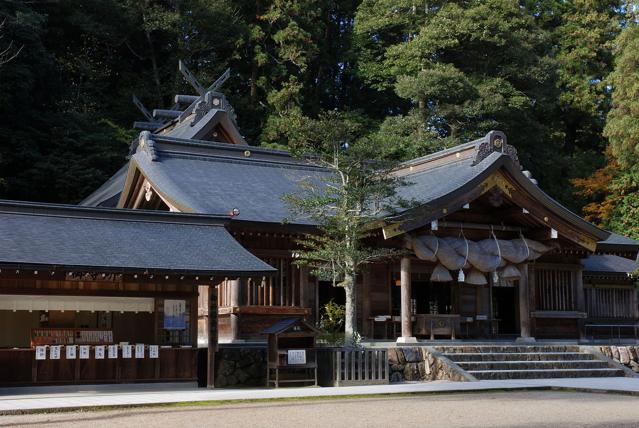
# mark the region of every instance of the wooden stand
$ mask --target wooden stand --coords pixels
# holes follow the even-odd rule
[[[268,336],[268,344],[267,387],[273,385],[277,388],[284,383],[300,383],[317,385],[317,356],[315,347],[318,330],[300,318],[296,317],[282,320],[264,331]]]

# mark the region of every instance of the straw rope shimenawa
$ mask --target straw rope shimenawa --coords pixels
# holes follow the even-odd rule
[[[461,233],[459,237],[445,237],[441,238],[433,235],[426,235],[414,236],[407,240],[407,248],[413,250],[418,259],[438,263],[435,267],[431,276],[431,281],[442,282],[452,281],[452,276],[449,271],[469,270],[464,282],[480,285],[487,283],[484,273],[499,272],[502,279],[513,280],[520,278],[521,274],[515,265],[537,259],[553,248],[539,242],[521,237],[517,239],[509,240],[497,239],[493,233],[490,238],[479,241],[469,241]]]

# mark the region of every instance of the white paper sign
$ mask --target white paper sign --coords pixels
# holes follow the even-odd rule
[[[60,359],[61,347],[60,345],[50,346],[50,359],[53,360],[58,360]]]
[[[46,346],[36,346],[35,359],[38,360],[45,360],[46,358]]]
[[[136,344],[135,347],[135,358],[138,359],[143,359],[144,357],[145,344]]]
[[[69,345],[67,346],[66,347],[66,358],[67,360],[76,359],[77,346],[75,345]]]
[[[118,345],[109,345],[108,348],[108,358],[111,359],[117,359],[118,357]]]
[[[132,358],[132,345],[122,345],[122,358],[128,359]]]
[[[101,345],[97,346],[95,346],[95,359],[104,359],[105,357],[105,346]]]
[[[158,345],[150,345],[149,348],[149,358],[154,359],[160,358],[159,357],[159,349]]]
[[[288,350],[288,364],[291,365],[299,365],[306,364],[306,351],[304,350]]]
[[[80,348],[80,359],[89,359],[90,357],[90,346],[88,345],[81,345]]]

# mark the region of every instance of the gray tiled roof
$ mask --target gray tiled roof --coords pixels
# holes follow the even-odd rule
[[[298,192],[301,180],[317,180],[326,175],[326,171],[294,158],[287,152],[247,146],[238,146],[207,141],[189,140],[152,134],[153,144],[153,156],[139,147],[132,156],[128,173],[138,168],[162,196],[181,211],[197,213],[227,213],[237,207],[241,212],[235,220],[278,224],[287,221],[293,224],[309,225],[313,223],[308,219],[294,217],[282,197],[287,194]],[[476,164],[474,157],[477,145],[481,143],[481,139],[404,163],[402,167],[408,185],[399,189],[401,197],[414,200],[422,206],[437,206],[479,184],[498,168],[504,168],[536,199],[558,215],[602,240],[597,250],[608,251],[609,246],[635,251],[639,249],[639,242],[631,240],[600,230],[559,204],[521,173],[520,167],[507,156],[495,151]],[[100,191],[106,196],[113,195],[123,180],[122,174],[111,179],[111,186]],[[98,196],[93,196],[84,201],[95,204],[102,199]]]
[[[143,152],[138,151],[132,158],[132,162],[138,166],[143,174],[166,199],[183,211],[205,213],[226,213],[237,207],[241,212],[235,219],[246,221],[280,223],[287,219],[296,224],[312,224],[308,219],[301,218],[293,219],[288,206],[282,199],[284,195],[300,192],[300,183],[304,180],[317,181],[326,171],[308,165],[294,159],[287,153],[254,148],[250,148],[250,158],[245,155],[247,148],[221,144],[215,145],[208,143],[206,147],[181,145],[172,141],[158,139],[156,146],[159,156],[159,161],[153,161]]]
[[[598,250],[603,251],[614,251],[618,250],[639,251],[639,241],[614,233],[610,233],[608,238],[598,243]]]
[[[230,234],[224,226],[226,220],[213,216],[117,209],[88,208],[71,206],[0,201],[0,264],[14,266],[53,266],[78,269],[89,268],[122,271],[130,270],[169,271],[209,274],[232,274],[245,275],[272,272],[274,269],[244,249]]]
[[[628,274],[636,271],[639,267],[636,260],[634,260],[614,255],[592,255],[581,261],[585,272],[600,273],[613,273]]]
[[[483,173],[491,168],[496,161],[502,156],[497,153],[493,153],[483,161],[478,164],[473,166],[473,158],[467,158],[445,164],[406,176],[407,185],[399,188],[398,192],[403,198],[412,199],[421,204],[427,204],[447,195],[478,178]]]

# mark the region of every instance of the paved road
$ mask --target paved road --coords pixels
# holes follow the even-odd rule
[[[334,400],[234,404],[217,406],[130,409],[111,411],[80,412],[10,416],[0,416],[0,426],[16,427],[35,425],[57,427],[89,426],[93,428],[104,427],[166,427],[184,426],[307,428],[325,426],[334,427],[395,427],[399,428],[418,427],[466,427],[559,426],[563,427],[614,426],[639,427],[639,398],[621,395],[546,391],[477,393],[378,398],[340,399]]]

